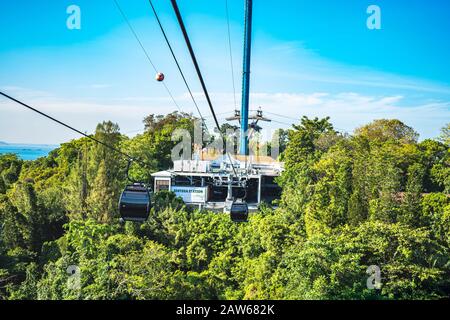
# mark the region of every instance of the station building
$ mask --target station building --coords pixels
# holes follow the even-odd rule
[[[212,210],[220,211],[224,209],[228,193],[228,186],[231,181],[232,189],[232,196],[237,199],[245,199],[248,204],[249,210],[256,210],[259,204],[264,202],[270,205],[281,196],[281,189],[274,180],[283,172],[283,163],[276,160],[269,156],[257,156],[225,155],[206,152],[202,152],[193,160],[180,160],[174,161],[173,168],[152,174],[154,182],[154,193],[163,190],[170,190],[183,199],[187,205]],[[231,160],[238,175],[230,174],[233,172],[230,160]]]

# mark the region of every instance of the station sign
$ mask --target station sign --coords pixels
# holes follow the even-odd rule
[[[207,200],[208,192],[208,188],[206,187],[200,187],[180,186],[172,186],[170,191],[174,192],[177,196],[182,198],[185,203],[205,203]]]

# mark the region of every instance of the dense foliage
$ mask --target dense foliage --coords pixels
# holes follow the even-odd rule
[[[443,130],[440,139],[419,141],[413,129],[396,120],[379,120],[358,129],[351,136],[335,132],[329,120],[303,118],[286,135],[286,148],[281,156],[285,164],[285,170],[278,182],[284,190],[276,210],[264,204],[247,224],[233,224],[225,214],[188,210],[173,193],[163,192],[156,195],[155,206],[147,223],[119,225],[117,203],[120,191],[126,182],[124,159],[104,147],[84,138],[65,143],[45,157],[34,161],[23,161],[12,155],[0,155],[0,299],[433,299],[450,296],[450,154],[449,127]],[[147,161],[152,166],[146,170],[132,166],[132,176],[149,180],[149,173],[170,166],[170,153],[175,143],[170,137],[176,128],[193,131],[192,119],[189,115],[173,113],[167,116],[150,116],[145,119],[146,132],[131,139],[120,134],[118,126],[108,121],[98,125],[95,137]],[[381,286],[373,290],[367,286],[368,266],[378,266],[381,271]]]

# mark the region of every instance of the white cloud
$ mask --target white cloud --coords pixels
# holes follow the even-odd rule
[[[268,112],[267,116],[277,121],[269,126],[282,126],[287,127],[305,115],[309,117],[330,117],[335,127],[346,132],[352,132],[355,128],[381,118],[396,118],[415,128],[420,133],[422,138],[432,138],[437,136],[440,130],[450,118],[450,101],[424,101],[412,103],[408,102],[406,98],[400,95],[388,96],[381,96],[365,95],[353,92],[329,93],[320,92],[309,94],[281,93],[255,93],[251,95],[252,109],[256,109],[257,106],[262,106],[263,111]],[[230,110],[232,99],[232,94],[213,94],[221,99],[217,106],[217,110]]]
[[[309,94],[280,92],[278,93],[251,93],[251,110],[261,106],[275,122],[264,125],[271,128],[288,126],[305,115],[309,117],[329,117],[337,129],[351,132],[357,127],[379,118],[396,118],[415,128],[425,138],[437,136],[441,127],[450,119],[450,101],[426,101],[411,103],[402,95],[382,96],[368,95],[352,92],[329,93],[319,92]],[[63,99],[55,97],[46,92],[32,90],[16,87],[2,87],[3,90],[31,105],[83,131],[92,132],[99,121],[110,120],[118,123],[124,132],[136,132],[143,128],[142,119],[149,114],[165,114],[176,110],[170,98],[164,97],[128,97],[108,101]],[[0,140],[41,143],[58,143],[78,136],[42,117],[6,99],[0,99],[1,116],[0,121]],[[218,118],[223,122],[227,111],[231,113],[234,108],[234,98],[232,93],[211,92],[212,99],[216,112],[223,115]],[[209,110],[200,92],[194,94],[209,125],[213,125]],[[192,104],[189,94],[185,93],[174,98],[181,105],[186,106]],[[192,106],[189,110],[196,115]]]

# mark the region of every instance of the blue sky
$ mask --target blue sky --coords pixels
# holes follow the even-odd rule
[[[450,121],[450,43],[448,36],[450,29],[450,2],[417,0],[348,0],[344,1],[326,0],[309,1],[305,0],[254,0],[254,26],[251,94],[251,109],[261,106],[275,121],[269,127],[286,127],[302,116],[329,116],[336,127],[347,132],[374,119],[383,118],[397,118],[412,126],[425,138],[437,137],[441,127]],[[166,113],[177,109],[162,85],[154,80],[154,72],[117,9],[113,0],[19,0],[0,2],[0,89],[23,100],[84,131],[91,132],[100,120],[113,120],[119,124],[123,132],[133,134],[143,129],[142,118],[151,113]],[[227,34],[225,0],[179,0],[179,5],[217,112],[222,114],[234,110],[234,102]],[[146,0],[118,0],[158,69],[165,73],[167,84],[182,111],[195,113],[195,108],[187,93]],[[59,143],[78,136],[72,132],[0,98],[0,140],[12,142]],[[153,0],[204,115],[210,116],[172,10],[168,0]],[[231,22],[231,34],[238,105],[240,100],[243,27],[243,0],[228,0]],[[81,30],[69,30],[66,26],[66,8],[73,3],[81,8]],[[368,30],[366,8],[373,3],[381,8],[381,30]]]

